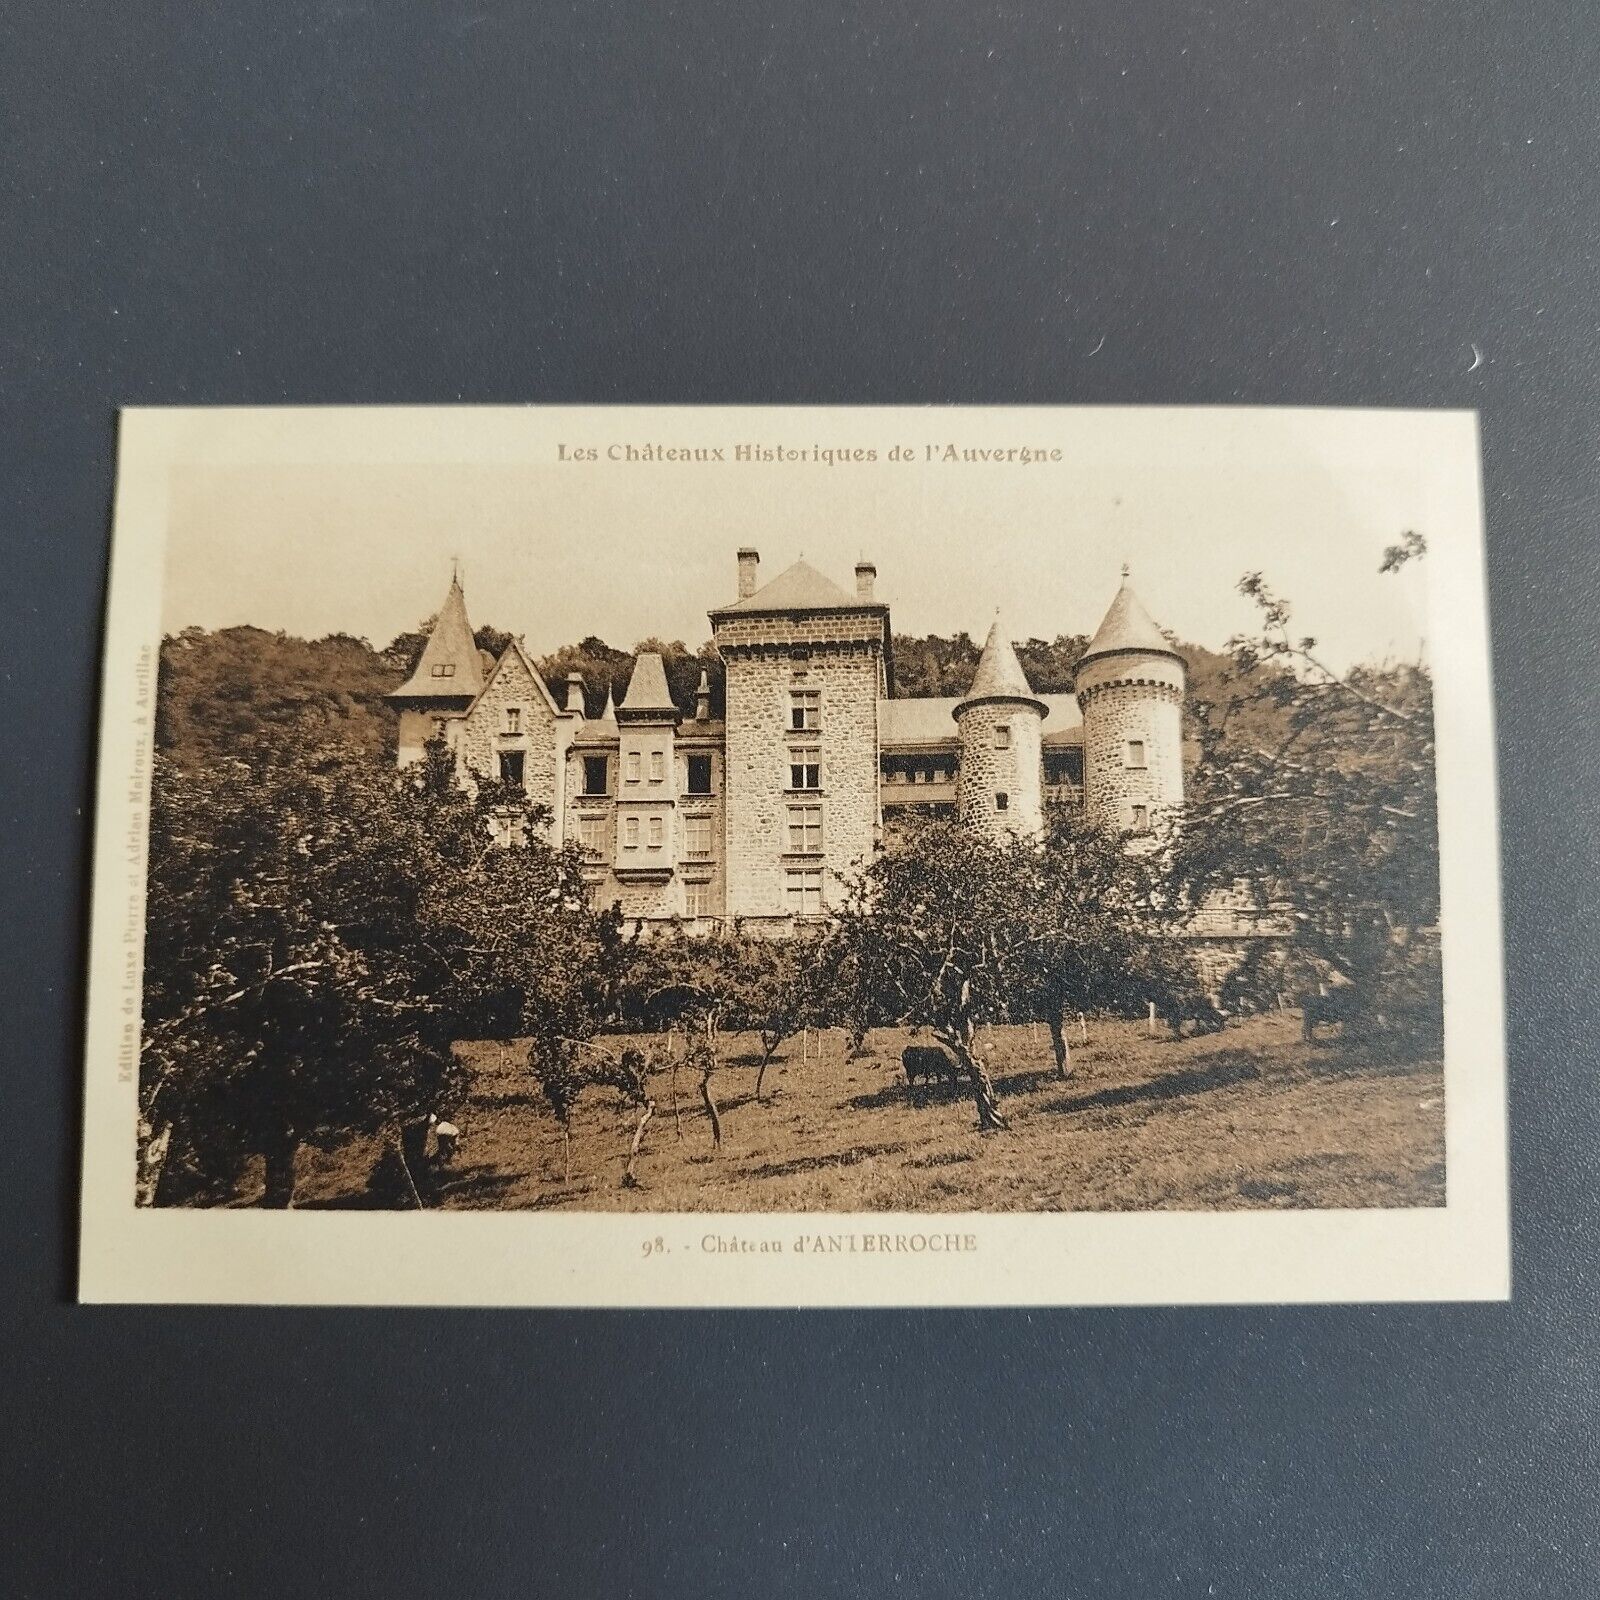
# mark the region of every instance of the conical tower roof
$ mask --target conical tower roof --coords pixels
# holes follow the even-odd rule
[[[1044,716],[1048,709],[1031,688],[1003,622],[997,615],[988,635],[968,692],[952,710],[957,718],[967,705],[984,700],[1014,700],[1034,705]]]
[[[408,681],[392,693],[390,698],[431,699],[475,698],[484,685],[484,669],[465,607],[464,596],[458,577],[453,574],[449,590],[439,611],[419,659]]]
[[[1122,583],[1096,633],[1080,659],[1080,665],[1095,657],[1124,652],[1160,653],[1182,660],[1129,584],[1128,571],[1124,566]]]
[[[646,651],[637,656],[625,696],[617,710],[620,716],[636,716],[677,714],[667,682],[662,658],[658,652]]]

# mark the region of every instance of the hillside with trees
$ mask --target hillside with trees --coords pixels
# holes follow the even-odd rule
[[[209,762],[229,757],[245,742],[269,735],[285,743],[331,744],[378,759],[393,751],[395,718],[383,697],[403,680],[400,671],[362,639],[340,634],[313,641],[247,626],[210,631],[189,627],[162,643],[155,732],[157,751],[181,762]]]
[[[379,758],[393,750],[395,717],[384,696],[404,682],[422,649],[431,617],[379,650],[360,638],[338,633],[315,641],[244,625],[213,631],[190,627],[163,640],[157,722],[157,748],[176,759],[214,760],[261,733],[292,734],[306,743],[336,745]],[[702,671],[710,684],[712,717],[724,715],[723,666],[709,642],[693,650],[681,640],[644,639],[626,651],[592,635],[556,650],[536,663],[559,704],[565,705],[566,679],[574,672],[584,677],[587,716],[599,717],[609,692],[620,703],[640,650],[660,652],[673,700],[686,717],[692,716]],[[981,647],[964,632],[949,636],[894,636],[897,697],[955,697],[969,686]],[[1016,652],[1038,693],[1068,693],[1086,638],[1062,634],[1053,640],[1033,638],[1018,642]],[[1225,699],[1235,666],[1227,656],[1186,644],[1178,646],[1190,664],[1190,700],[1196,707]],[[1234,721],[1234,731],[1261,737],[1272,708],[1254,702]],[[498,656],[514,636],[504,630],[484,625],[474,630],[478,647]]]

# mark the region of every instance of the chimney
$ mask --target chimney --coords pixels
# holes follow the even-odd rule
[[[696,722],[704,722],[710,720],[710,707],[711,695],[707,670],[702,669],[695,695],[695,708],[694,717]]]
[[[566,712],[575,713],[581,718],[585,715],[584,682],[581,674],[574,672],[568,674],[566,681]]]
[[[738,585],[738,598],[743,599],[754,593],[757,586],[757,575],[760,557],[758,552],[754,548],[744,547],[737,551]]]
[[[856,591],[858,600],[868,604],[874,601],[874,587],[877,569],[873,563],[861,561],[855,565]]]

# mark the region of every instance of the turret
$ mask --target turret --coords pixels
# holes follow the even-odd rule
[[[961,819],[999,839],[1008,835],[1037,836],[1043,829],[1042,786],[1042,722],[1049,709],[1033,692],[999,617],[990,630],[968,693],[953,709],[961,740],[958,804]]]
[[[455,574],[413,672],[404,684],[387,696],[398,714],[397,762],[401,767],[421,759],[427,742],[435,736],[446,736],[451,725],[468,709],[485,684],[484,657],[476,646],[459,579]]]
[[[1077,667],[1076,692],[1083,718],[1085,759],[1085,807],[1090,820],[1110,832],[1146,833],[1181,807],[1184,795],[1182,709],[1186,685],[1186,665],[1128,584],[1128,567],[1123,567],[1123,583]]]

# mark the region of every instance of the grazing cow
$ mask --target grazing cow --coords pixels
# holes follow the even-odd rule
[[[1308,1042],[1316,1040],[1318,1025],[1345,1025],[1359,1014],[1358,989],[1347,983],[1339,986],[1324,985],[1317,991],[1306,991],[1301,997],[1303,1039]]]
[[[915,1084],[920,1079],[925,1082],[942,1081],[953,1087],[958,1083],[959,1071],[954,1058],[943,1047],[910,1045],[902,1051],[902,1061],[908,1084]]]
[[[1157,1013],[1169,1028],[1174,1039],[1183,1039],[1185,1024],[1192,1024],[1196,1035],[1220,1032],[1226,1024],[1226,1014],[1212,998],[1198,989],[1168,991],[1154,1001]]]

